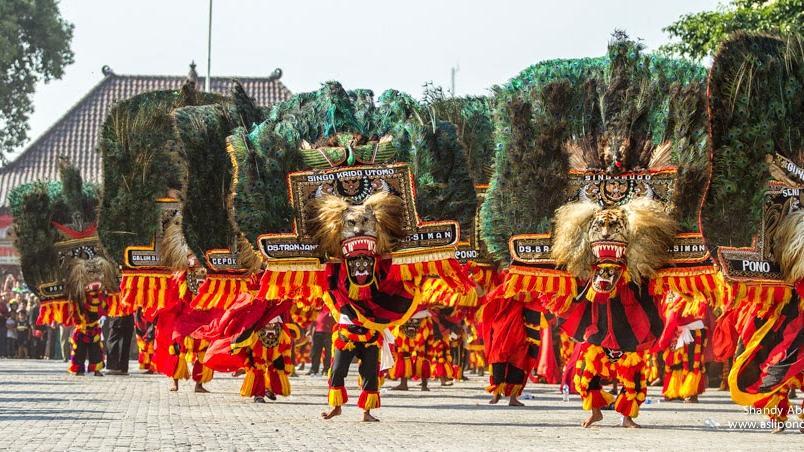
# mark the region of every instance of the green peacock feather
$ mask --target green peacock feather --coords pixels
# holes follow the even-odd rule
[[[265,121],[250,129],[247,134],[240,130],[230,138],[238,152],[252,151],[265,160],[266,187],[270,209],[278,218],[287,221],[279,230],[290,230],[287,188],[283,185],[286,173],[297,170],[326,167],[331,164],[344,165],[355,164],[360,161],[371,161],[368,157],[373,156],[376,163],[409,162],[413,164],[417,184],[419,213],[423,219],[458,218],[464,227],[468,227],[476,204],[472,183],[454,125],[438,120],[420,103],[406,94],[392,90],[385,91],[376,103],[370,90],[347,91],[338,82],[327,82],[316,92],[299,94],[274,106]],[[373,144],[363,145],[364,140],[375,140],[389,134],[393,137],[390,145],[383,144],[376,150]],[[346,152],[344,140],[356,143]],[[316,149],[302,150],[304,142],[308,143]]]
[[[491,253],[500,260],[509,260],[508,239],[514,234],[549,232],[554,210],[567,201],[565,189],[570,161],[564,146],[570,140],[581,144],[588,169],[610,172],[647,168],[651,154],[643,152],[669,140],[673,140],[672,161],[682,175],[677,191],[680,221],[690,229],[697,223],[696,206],[690,199],[700,195],[705,179],[705,124],[702,114],[704,68],[687,61],[643,53],[643,45],[628,39],[624,33],[616,31],[605,57],[547,61],[527,68],[506,84],[494,88],[494,135],[497,146],[494,172],[481,214],[483,237]],[[618,150],[612,157],[598,151],[606,145]]]
[[[118,103],[110,112],[102,127],[99,138],[99,150],[103,157],[103,169],[104,181],[98,228],[99,236],[107,251],[118,263],[122,262],[125,248],[134,245],[147,246],[151,243],[159,225],[159,210],[154,200],[185,191],[187,183],[187,167],[184,154],[176,135],[171,114],[175,109],[183,106],[208,104],[222,101],[222,96],[196,92],[192,84],[188,83],[181,91],[161,91],[145,93]]]
[[[804,164],[804,43],[801,36],[776,37],[767,35],[737,34],[723,43],[714,58],[709,83],[709,107],[711,114],[712,179],[703,210],[703,225],[708,242],[712,245],[749,246],[761,222],[764,194],[769,176],[765,158],[768,154],[779,153],[800,165]]]
[[[10,192],[8,198],[14,220],[15,240],[14,244],[19,254],[22,273],[26,285],[34,291],[43,283],[61,282],[65,276],[61,273],[59,257],[54,244],[64,239],[53,225],[53,222],[69,226],[80,231],[93,225],[96,219],[96,210],[98,202],[98,190],[96,184],[84,183],[78,169],[65,158],[59,158],[60,181],[39,181],[18,186]]]

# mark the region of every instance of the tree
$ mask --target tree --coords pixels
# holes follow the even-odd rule
[[[61,78],[65,67],[73,62],[73,54],[70,48],[73,26],[62,18],[59,11],[57,0],[1,0],[0,5],[0,160],[5,161],[5,156],[27,140],[29,115],[33,112],[32,97],[37,83],[41,80],[48,81]]]
[[[731,0],[730,4],[720,7],[716,10],[684,15],[680,19],[663,29],[678,41],[665,45],[661,49],[667,52],[682,55],[697,60],[713,55],[722,41],[733,32],[742,31],[764,32],[785,34],[792,33],[801,33],[804,29],[804,0]]]

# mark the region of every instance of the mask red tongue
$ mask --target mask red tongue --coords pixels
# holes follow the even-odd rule
[[[625,263],[625,255],[627,244],[622,242],[612,241],[596,241],[591,244],[593,255],[595,256],[595,260],[598,264],[607,262],[612,263]]]
[[[342,253],[344,257],[365,256],[374,256],[376,252],[376,239],[371,236],[360,236],[356,237],[352,237],[341,241]]]
[[[97,282],[95,282],[88,284],[84,289],[88,292],[92,292],[99,291],[101,288],[101,283]]]

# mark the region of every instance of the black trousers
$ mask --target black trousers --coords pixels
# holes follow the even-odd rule
[[[503,383],[514,384],[525,384],[527,376],[524,371],[508,363],[492,363],[492,383],[498,385]]]
[[[76,373],[83,374],[87,369],[91,372],[102,370],[103,366],[104,351],[101,343],[93,343],[77,342],[73,350],[73,355],[71,359],[75,366],[74,370]],[[89,361],[89,366],[85,368],[85,362]]]
[[[313,373],[318,373],[320,364],[322,359],[322,351],[323,353],[323,373],[325,373],[329,370],[331,363],[331,353],[332,337],[331,333],[325,332],[315,332],[312,339],[311,362],[311,367],[310,371]]]
[[[118,317],[109,317],[109,324],[108,350],[106,367],[111,370],[118,370],[124,372],[128,372],[129,359],[134,328],[134,320],[133,315]]]
[[[350,364],[356,356],[360,361],[358,371],[361,377],[363,390],[375,392],[378,391],[379,380],[378,379],[379,357],[380,350],[376,344],[367,346],[363,343],[355,343],[355,347],[351,350],[340,350],[336,349],[334,353],[334,364],[332,370],[330,382],[330,387],[340,387],[345,386],[345,379],[348,375]]]

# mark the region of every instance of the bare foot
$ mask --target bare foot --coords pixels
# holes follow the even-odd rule
[[[601,410],[597,408],[593,408],[590,417],[582,423],[583,428],[588,428],[595,423],[602,420],[603,416]]]
[[[369,411],[367,410],[365,410],[363,416],[363,422],[379,422],[379,419],[378,419],[371,415]]]
[[[622,423],[622,427],[627,428],[641,428],[641,426],[633,421],[633,419],[629,416],[623,416]]]
[[[697,403],[699,402],[697,394],[696,396],[692,396],[685,399],[684,402],[685,403]]]
[[[497,404],[499,401],[501,397],[501,394],[497,393],[495,393],[489,401],[489,404]]]
[[[452,386],[453,384],[453,382],[452,381],[448,381],[445,377],[442,377],[441,380],[441,386]]]
[[[523,403],[518,400],[516,396],[512,395],[509,400],[509,406],[519,407],[524,406],[525,406]]]
[[[342,410],[340,406],[338,406],[333,408],[329,413],[325,412],[321,413],[321,415],[324,420],[328,420],[333,418],[334,417],[342,414]]]
[[[202,383],[196,383],[195,387],[194,392],[199,393],[209,393],[209,391],[203,387]]]
[[[784,423],[780,423],[779,427],[778,427],[770,432],[773,434],[781,433],[784,432],[786,427],[785,427]]]
[[[263,397],[254,397],[254,403],[262,403],[262,404],[266,403],[265,398]]]
[[[173,379],[173,381],[171,387],[170,386],[169,391],[173,392],[177,392],[178,390],[178,379]]]

